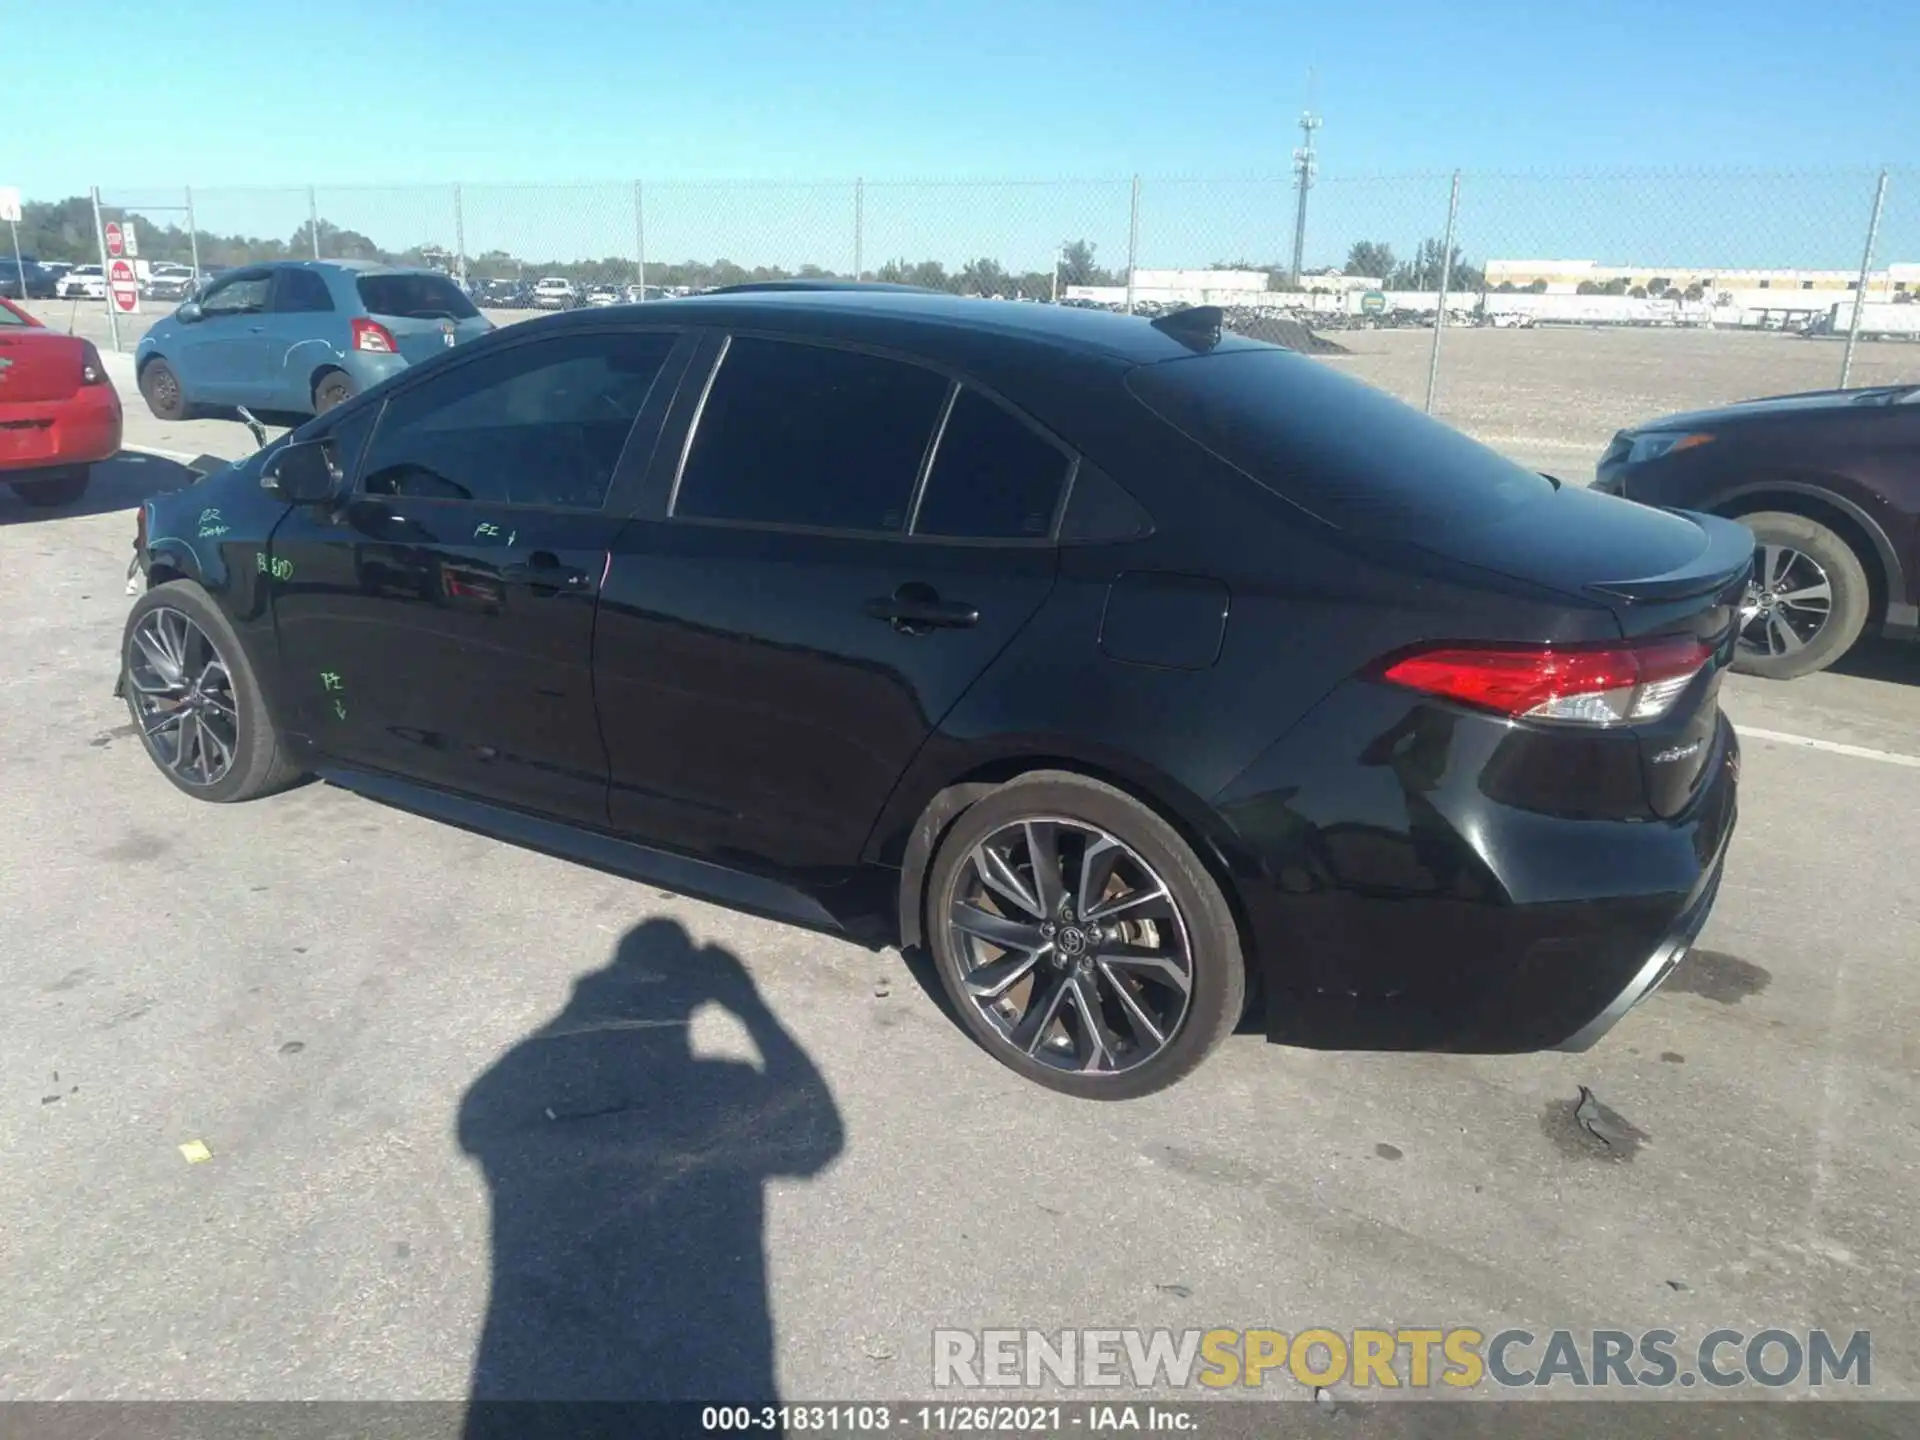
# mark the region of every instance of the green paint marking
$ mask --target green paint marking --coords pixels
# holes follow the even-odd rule
[[[295,570],[292,562],[278,559],[274,559],[271,563],[271,574],[276,580],[285,581],[290,580]]]
[[[475,527],[474,538],[485,536],[498,537],[500,532],[496,524],[483,522]]]
[[[334,712],[337,718],[343,720],[347,717],[347,711],[342,701],[336,699],[333,703]]]
[[[269,569],[269,563],[267,555],[263,552],[256,552],[256,562],[257,570],[261,573],[267,573]]]
[[[319,675],[324,689],[328,691],[340,691],[343,687],[342,677],[336,672],[324,671]]]

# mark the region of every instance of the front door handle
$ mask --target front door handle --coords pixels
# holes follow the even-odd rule
[[[966,603],[942,600],[930,586],[911,581],[899,587],[892,596],[868,600],[862,608],[869,617],[888,621],[897,632],[913,635],[922,634],[934,628],[964,628],[974,626],[979,620],[979,609]]]
[[[594,588],[594,577],[587,571],[563,565],[552,552],[538,551],[529,557],[528,562],[505,565],[499,571],[501,578],[511,583],[525,586],[540,595],[587,592]]]

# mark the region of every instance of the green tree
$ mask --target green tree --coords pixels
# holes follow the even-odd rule
[[[1414,260],[1398,265],[1390,279],[1389,288],[1404,291],[1436,291],[1441,284],[1444,252],[1442,240],[1430,237],[1421,241]],[[1466,293],[1485,289],[1485,276],[1482,270],[1467,263],[1458,245],[1453,248],[1450,265],[1445,266],[1449,293]]]
[[[1351,245],[1343,273],[1352,276],[1377,278],[1384,281],[1395,273],[1396,266],[1391,247],[1384,242],[1360,241]]]
[[[1544,294],[1548,292],[1548,282],[1542,278],[1533,281],[1526,288],[1528,293],[1539,294]]]
[[[1059,273],[1061,286],[1108,286],[1126,283],[1123,276],[1098,266],[1095,259],[1097,245],[1083,238],[1067,242],[1060,253]]]
[[[1009,277],[1003,267],[989,256],[969,261],[963,268],[959,277],[961,293],[985,297],[1009,292]]]

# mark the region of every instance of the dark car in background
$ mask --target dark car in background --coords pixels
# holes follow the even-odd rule
[[[1085,1098],[1137,1097],[1186,1075],[1254,1005],[1270,1039],[1307,1046],[1492,1051],[1587,1047],[1668,975],[1708,916],[1735,821],[1737,741],[1717,702],[1753,552],[1749,533],[1727,520],[1656,511],[1542,477],[1316,361],[1223,332],[1217,309],[1146,319],[878,288],[788,285],[516,324],[386,381],[219,475],[142,507],[136,551],[148,585],[124,627],[121,688],[152,760],[174,786],[205,801],[249,800],[310,773],[468,828],[816,925],[881,912],[885,938],[926,949],[962,1023],[987,1051],[1025,1077]]]
[[[9,252],[0,259],[0,298],[16,300],[55,299],[59,286],[59,278],[31,257],[16,257]]]
[[[1754,575],[1734,668],[1758,675],[1787,680],[1824,669],[1843,656],[1865,632],[1908,640],[1920,638],[1920,384],[1784,395],[1661,418],[1619,432],[1600,461],[1593,489],[1659,507],[1677,507],[1738,518],[1756,539]]]
[[[498,309],[533,309],[531,290],[526,282],[512,279],[482,279],[474,282],[473,297],[476,303],[484,307]]]

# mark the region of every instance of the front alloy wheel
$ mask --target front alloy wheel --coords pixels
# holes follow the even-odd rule
[[[128,652],[128,695],[149,754],[181,784],[192,789],[209,789],[230,773],[240,741],[240,721],[231,672],[209,636],[183,611],[158,605],[136,620]]]
[[[1746,609],[1750,616],[1741,630],[1740,645],[1757,656],[1781,658],[1794,654],[1818,639],[1830,616],[1833,603],[1832,583],[1825,569],[1810,556],[1786,544],[1764,543],[1756,547],[1753,578],[1749,584]]]
[[[965,992],[998,1041],[1031,1060],[1065,1073],[1117,1075],[1153,1060],[1171,1042],[1186,1018],[1193,991],[1193,957],[1184,918],[1167,883],[1137,851],[1095,825],[1058,818],[1029,818],[1003,826],[974,845],[965,859],[947,915],[951,950],[960,959]]]

